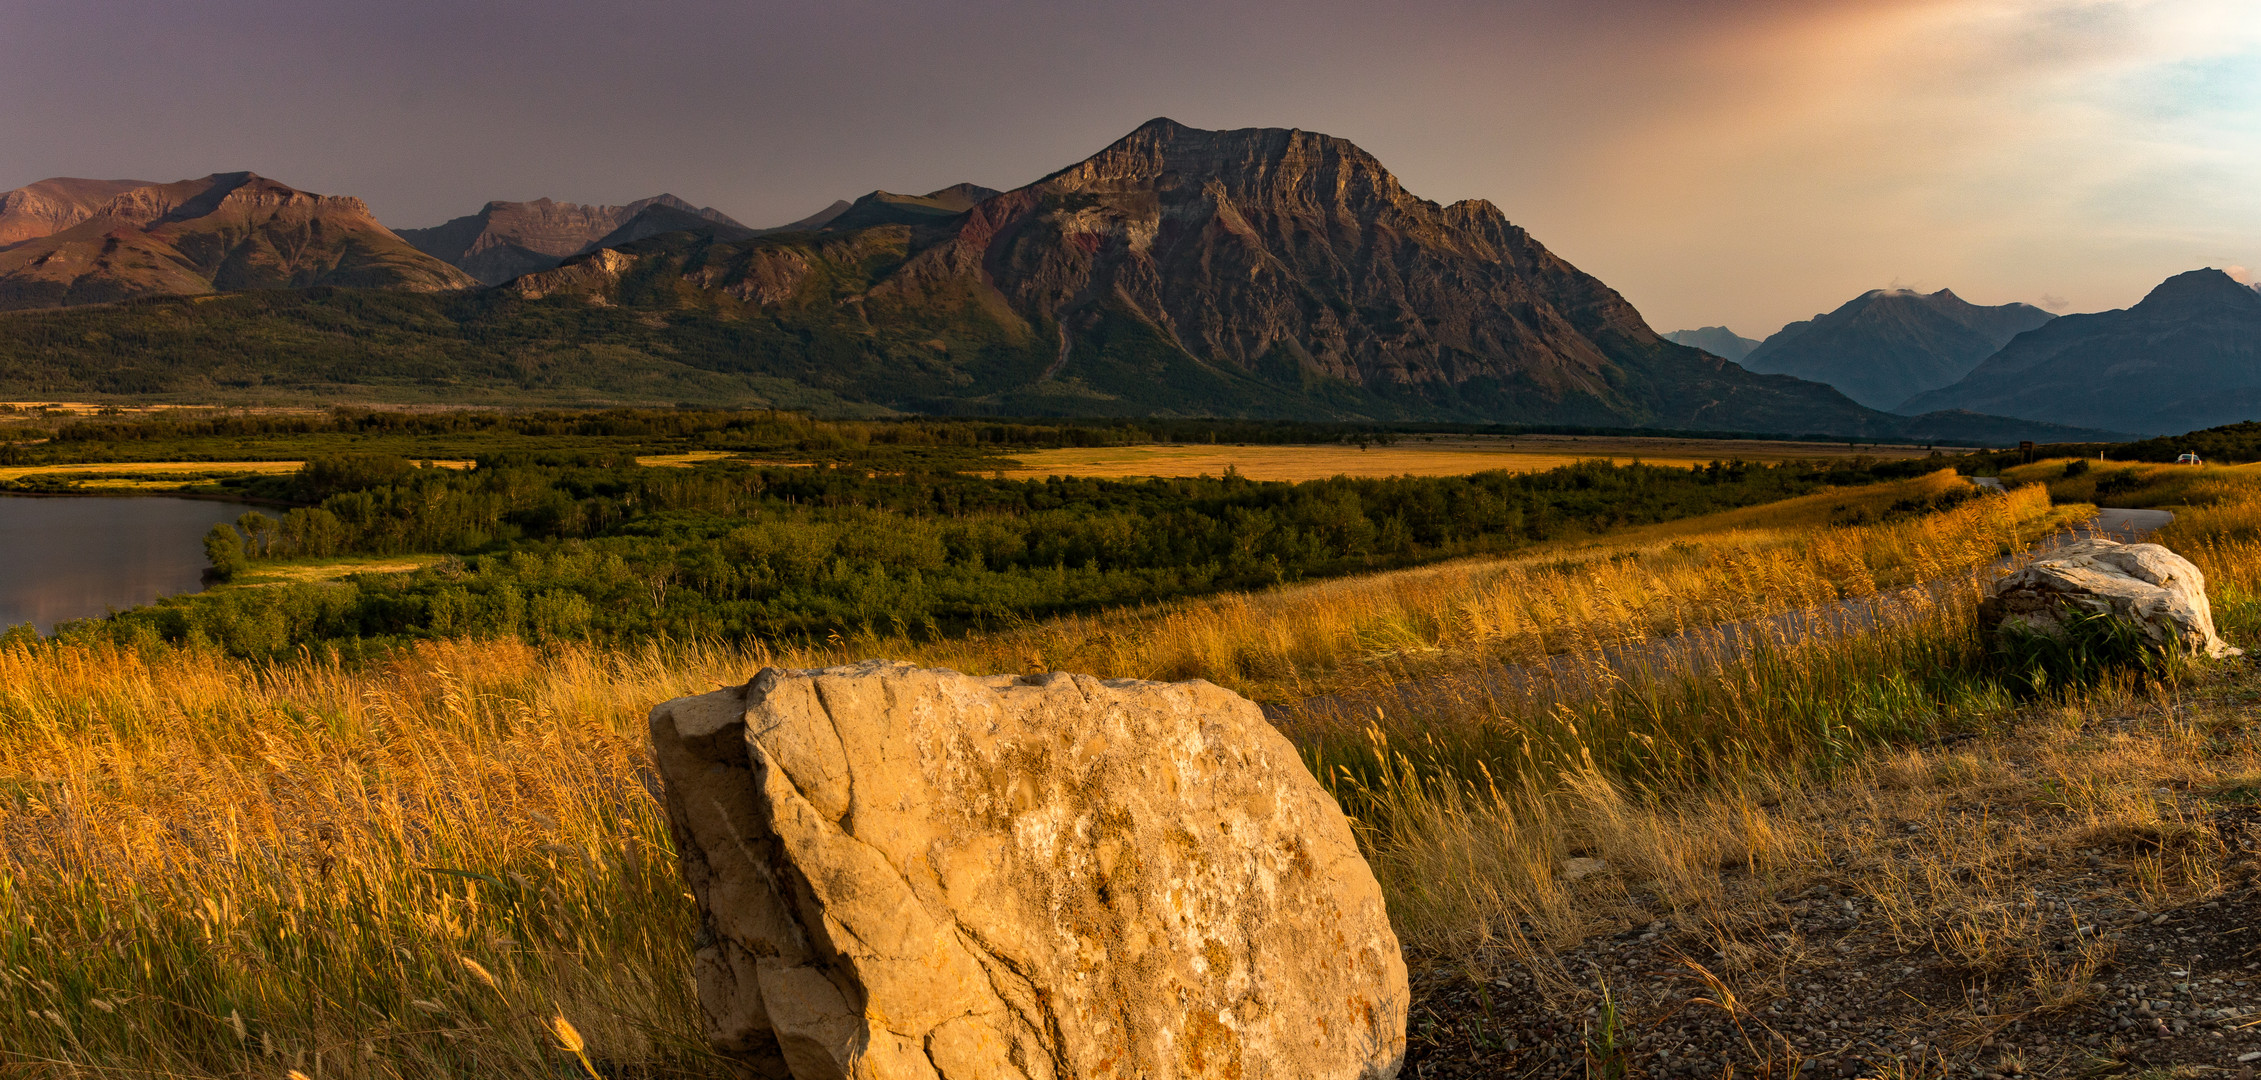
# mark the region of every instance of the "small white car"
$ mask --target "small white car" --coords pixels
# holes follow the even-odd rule
[[[2184,464],[2199,465],[2204,463],[2199,454],[2186,452],[2179,455],[2175,462],[2178,464]]]

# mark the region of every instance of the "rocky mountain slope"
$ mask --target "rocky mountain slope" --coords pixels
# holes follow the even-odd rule
[[[137,180],[100,180],[64,177],[54,177],[0,194],[0,249],[54,234],[87,219],[113,198],[135,188],[151,186],[153,182]]]
[[[2218,270],[2202,269],[2170,277],[2130,309],[2065,316],[2012,341],[1957,382],[1908,401],[1908,409],[1969,408],[1997,414],[2151,434],[2171,434],[2261,417],[2261,295]]]
[[[75,384],[121,392],[197,393],[195,381],[303,394],[326,385],[448,387],[454,396],[526,394],[556,401],[599,387],[614,400],[823,401],[883,411],[1008,415],[1190,415],[1563,424],[1954,440],[2093,437],[2098,434],[1952,412],[1910,420],[1863,407],[1821,384],[1751,371],[1658,336],[1619,294],[1552,253],[1484,201],[1440,205],[1412,195],[1373,157],[1345,140],[1292,129],[1199,130],[1157,119],[1071,167],[1002,194],[967,185],[911,198],[874,192],[815,229],[754,235],[665,206],[645,207],[644,220],[688,225],[641,238],[609,233],[590,251],[487,292],[434,302],[328,292],[289,302],[280,294],[184,312],[152,304],[18,328],[38,349],[0,351],[0,384],[53,393]],[[130,351],[112,347],[117,328],[159,326]],[[262,342],[258,356],[212,348],[216,335]]]
[[[1760,341],[1742,337],[1724,326],[1711,326],[1688,330],[1677,330],[1661,335],[1673,343],[1701,349],[1731,361],[1740,361],[1759,345]]]
[[[607,305],[687,304],[671,280],[768,318],[829,324],[856,354],[808,373],[903,409],[1018,412],[1154,412],[1445,418],[1857,433],[1893,430],[1896,424],[1815,383],[1757,375],[1657,336],[1622,297],[1545,249],[1486,202],[1439,205],[1408,194],[1380,163],[1348,141],[1291,129],[1204,131],[1157,119],[1079,164],[931,223],[845,228],[852,209],[815,238],[779,235],[737,244],[657,242],[578,260],[510,286],[523,298],[575,297]]]
[[[378,223],[358,198],[314,195],[250,173],[233,173],[124,190],[69,227],[0,251],[0,310],[105,303],[139,296],[333,285],[429,291],[474,286],[469,276],[416,250]]]
[[[1753,372],[1785,374],[1832,385],[1857,402],[1876,409],[1895,410],[1915,395],[1957,381],[2018,334],[2048,322],[2053,316],[2040,308],[2020,303],[1996,306],[1971,305],[1947,289],[1924,295],[1910,290],[1870,290],[1829,313],[1783,327],[1739,361]]]
[[[485,284],[497,284],[526,273],[553,268],[563,259],[608,244],[619,244],[704,222],[752,232],[714,208],[700,208],[667,193],[622,205],[591,205],[555,202],[545,197],[528,202],[491,201],[475,213],[428,228],[396,229],[395,233],[421,251],[461,269]]]

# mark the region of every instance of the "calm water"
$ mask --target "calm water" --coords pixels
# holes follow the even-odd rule
[[[0,628],[28,622],[47,632],[59,621],[88,617],[145,604],[163,596],[199,590],[206,562],[201,539],[214,523],[232,522],[248,508],[238,504],[169,498],[45,498],[0,496]]]

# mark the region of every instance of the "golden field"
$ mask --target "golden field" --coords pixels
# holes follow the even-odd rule
[[[1721,461],[1765,462],[1864,455],[1883,458],[1922,457],[1930,451],[1910,446],[1850,448],[1846,444],[1627,437],[1536,436],[1416,436],[1385,446],[1247,445],[1148,444],[1122,447],[1054,449],[1016,454],[1008,475],[1058,475],[1103,478],[1222,476],[1228,468],[1251,480],[1302,481],[1336,476],[1459,475],[1496,470],[1536,473],[1591,459],[1687,467]]]
[[[1898,910],[1912,941],[1972,941],[1952,920],[2016,888],[2005,853],[2021,843],[2171,817],[2152,791],[2162,775],[2203,783],[2261,763],[2206,754],[2202,727],[2171,738],[2098,742],[2081,734],[2082,709],[2172,709],[2173,685],[2123,681],[2026,705],[1989,677],[1970,625],[1973,590],[1915,591],[1866,631],[1692,654],[1658,671],[1579,679],[1530,693],[1454,674],[1651,640],[1690,629],[1969,576],[2077,514],[2034,487],[1892,519],[1890,507],[1956,490],[1939,474],[1519,554],[1049,623],[956,640],[870,636],[799,650],[707,642],[634,649],[471,641],[428,643],[361,666],[318,655],[262,664],[191,650],[35,645],[0,648],[0,1076],[553,1077],[566,1067],[548,1024],[568,1018],[608,1076],[698,1075],[711,1070],[688,978],[692,918],[655,800],[643,720],[654,702],[741,682],[763,664],[811,666],[878,654],[979,672],[1071,667],[1103,675],[1209,679],[1265,697],[1355,818],[1409,952],[1462,965],[1543,964],[1550,950],[1663,908],[1739,941],[1772,891],[1824,874],[1858,882]],[[2178,519],[2174,541],[2202,559],[2236,627],[2261,579],[2261,484]],[[1969,790],[2028,800],[2071,783],[2083,793],[2077,814],[2048,824],[1940,828],[1909,858],[1877,846],[1885,824],[1931,814]],[[1381,689],[1410,675],[1444,688],[1421,705],[1390,706],[1370,724],[1302,703],[1305,695]],[[1604,856],[1617,871],[1574,888],[1554,871],[1571,854]],[[2196,895],[2220,882],[2170,866],[2153,876],[2161,895]],[[2032,968],[2013,929],[1992,938],[2015,971]],[[2015,771],[1988,756],[2004,738],[2029,748]],[[1978,732],[1982,741],[1922,748],[1939,731]],[[2075,967],[2035,985],[2075,992]]]

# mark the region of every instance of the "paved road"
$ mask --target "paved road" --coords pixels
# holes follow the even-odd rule
[[[1443,709],[1454,703],[1494,696],[1556,700],[1581,693],[1594,681],[1725,663],[1760,641],[1853,633],[1871,628],[1894,611],[1969,585],[1960,580],[1933,582],[1839,602],[1580,654],[1551,656],[1529,665],[1482,663],[1460,671],[1414,679],[1380,689],[1306,698],[1297,710],[1308,716],[1330,716],[1357,723],[1372,717],[1376,709],[1427,711]],[[2137,541],[2174,519],[2169,511],[2102,508],[2091,522],[2041,540],[2033,549],[2037,554],[2083,537],[2099,534],[2122,543]],[[1288,710],[1267,704],[1263,711],[1277,722]],[[2009,569],[2018,556],[1995,563],[1994,573]]]
[[[2172,521],[2174,516],[2171,512],[2152,509],[2124,509],[2102,508],[2092,523],[2092,527],[2106,537],[2123,543],[2134,542],[2163,527]]]

